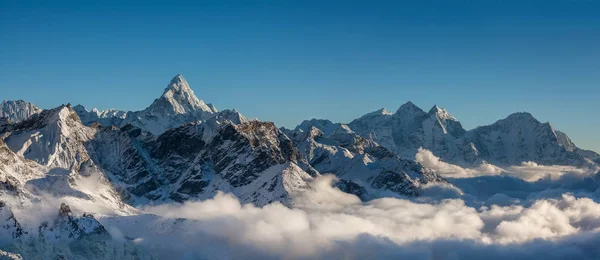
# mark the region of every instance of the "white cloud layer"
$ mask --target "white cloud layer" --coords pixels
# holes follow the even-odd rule
[[[571,175],[588,176],[594,174],[600,170],[598,167],[579,168],[572,166],[549,166],[539,165],[534,162],[523,162],[518,166],[513,166],[506,168],[502,168],[488,163],[484,163],[474,168],[465,168],[444,162],[427,149],[419,148],[415,158],[416,161],[433,170],[444,177],[451,178],[467,178],[481,176],[506,175],[515,177],[532,182],[544,178],[557,179],[564,175]]]
[[[234,195],[220,193],[210,200],[159,205],[138,209],[115,209],[99,203],[100,198],[87,199],[83,196],[47,194],[41,197],[47,198],[28,208],[15,210],[26,224],[53,217],[60,202],[67,202],[76,211],[95,212],[98,219],[111,234],[117,251],[133,244],[146,254],[162,259],[319,259],[327,258],[366,259],[600,259],[600,193],[597,169],[582,169],[560,166],[543,166],[531,163],[505,169],[490,165],[467,169],[441,161],[427,150],[419,150],[416,159],[449,179],[448,184],[431,184],[423,186],[421,197],[411,199],[383,198],[365,202],[334,187],[335,176],[329,175],[321,176],[312,183],[311,190],[293,195],[294,209],[275,202],[260,208],[249,204],[243,205]],[[74,180],[74,184],[89,194],[99,191],[107,197],[112,193],[104,180],[91,176]],[[40,187],[40,192],[50,191],[52,187]]]
[[[277,203],[260,208],[250,205],[242,205],[233,195],[221,194],[210,200],[150,207],[143,210],[159,216],[137,216],[127,219],[115,217],[101,219],[103,223],[122,234],[136,239],[139,245],[155,252],[160,257],[168,257],[173,259],[222,258],[323,258],[335,256],[352,259],[409,257],[413,259],[476,259],[492,257],[498,259],[515,258],[530,259],[538,255],[553,259],[569,257],[594,259],[600,257],[595,245],[600,239],[597,232],[600,227],[600,205],[590,198],[579,198],[567,193],[555,199],[539,199],[529,205],[487,206],[477,208],[468,206],[463,199],[448,199],[435,203],[418,203],[411,200],[384,198],[362,203],[355,195],[344,193],[331,185],[333,176],[323,176],[315,181],[311,190],[296,196],[295,201],[297,208],[291,209]]]

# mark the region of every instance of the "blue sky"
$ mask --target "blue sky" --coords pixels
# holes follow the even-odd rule
[[[580,147],[600,151],[598,104],[600,91],[600,2],[589,0],[552,1],[342,1],[323,3],[316,1],[169,2],[65,1],[56,2],[0,1],[0,99],[24,99],[46,109],[67,102],[103,109],[141,110],[160,95],[172,76],[182,73],[200,98],[221,108],[236,108],[246,115],[290,127],[313,117],[345,122],[371,111],[384,107],[392,111],[409,100],[426,110],[436,104],[447,109],[468,128],[491,123],[517,111],[529,111],[541,121],[548,121],[571,136]]]

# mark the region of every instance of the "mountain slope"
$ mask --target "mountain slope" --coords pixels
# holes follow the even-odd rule
[[[47,193],[59,196],[70,196],[83,199],[95,199],[94,192],[107,198],[101,203],[120,212],[121,198],[135,205],[147,203],[170,201],[182,202],[189,199],[203,199],[212,197],[219,191],[227,191],[237,195],[245,202],[263,205],[273,201],[290,202],[290,194],[307,188],[310,180],[318,174],[298,153],[293,144],[273,123],[254,121],[249,121],[236,110],[219,111],[196,98],[186,81],[178,74],[168,85],[163,95],[144,111],[122,113],[88,112],[81,106],[73,107],[66,105],[43,111],[22,122],[13,124],[4,119],[2,140],[11,163],[2,165],[11,175],[20,171],[31,172],[31,176],[10,184],[32,197]],[[83,190],[76,182],[89,176],[95,176],[106,182],[111,181],[105,191]],[[112,124],[104,126],[94,119],[111,120]],[[90,126],[86,126],[79,115],[83,117]]]
[[[541,123],[529,113],[516,113],[510,115],[506,118],[498,121],[491,125],[479,127],[469,132],[467,138],[474,143],[481,157],[494,164],[501,165],[516,165],[522,162],[533,161],[540,164],[549,165],[567,165],[582,166],[588,162],[586,158],[576,152],[577,148],[564,133],[557,131],[548,123]]]
[[[112,177],[117,186],[122,187],[132,203],[139,204],[152,200],[167,201],[179,201],[210,198],[219,190],[236,194],[242,201],[263,205],[273,201],[289,202],[289,194],[306,188],[308,183],[316,173],[307,163],[297,156],[297,152],[288,138],[271,123],[255,121],[240,124],[236,124],[229,120],[214,118],[208,121],[200,123],[190,123],[168,131],[156,137],[133,126],[121,128],[103,128],[89,144],[92,158],[100,164]]]
[[[83,126],[78,116],[72,108],[68,105],[63,105],[57,108],[49,110],[45,110],[10,128],[10,134],[4,140],[10,149],[19,155],[47,166],[78,170],[81,163],[85,161],[89,158],[82,144],[82,143],[90,139],[93,134],[93,129]]]
[[[287,130],[287,134],[292,138],[303,155],[315,169],[322,173],[330,173],[335,175],[339,178],[338,187],[346,192],[355,194],[364,200],[385,196],[418,196],[422,185],[434,182],[445,183],[444,179],[421,165],[412,161],[402,159],[370,139],[364,138],[354,132],[346,125],[333,123],[327,120],[314,120],[305,121],[293,130]]]

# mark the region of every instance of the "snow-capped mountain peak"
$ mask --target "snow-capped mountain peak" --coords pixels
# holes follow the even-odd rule
[[[447,110],[436,105],[435,105],[430,109],[429,114],[430,115],[434,115],[439,119],[448,120],[452,120],[456,121],[457,119],[453,116],[450,114],[449,114]]]
[[[34,129],[56,124],[61,126],[61,128],[66,129],[75,125],[82,126],[82,123],[77,113],[70,104],[64,105],[59,106],[59,107],[47,110],[44,110],[38,114],[36,114],[24,121],[18,124],[15,124],[15,129],[20,131]]]
[[[148,107],[140,111],[124,111],[112,109],[100,111],[96,109],[89,111],[80,105],[74,107],[84,125],[90,126],[97,123],[103,126],[114,126],[123,127],[129,124],[151,133],[157,137],[161,134],[170,129],[176,128],[190,122],[205,121],[215,117],[221,120],[227,120],[237,124],[248,120],[235,109],[231,110],[218,111],[216,107],[212,104],[207,104],[198,98],[182,75],[178,74],[169,82],[162,95],[158,98]]]
[[[381,109],[368,113],[362,116],[361,118],[364,118],[378,116],[389,116],[393,114],[393,113],[389,111],[385,108],[381,108]]]
[[[198,99],[189,85],[182,75],[178,74],[169,83],[161,97],[155,101],[148,109],[154,113],[167,114],[184,114],[200,112],[214,113],[217,112],[213,110],[214,106],[212,107],[205,104],[202,100]]]
[[[511,114],[504,119],[499,121],[499,122],[508,123],[510,122],[515,123],[524,123],[528,122],[531,123],[540,124],[541,122],[536,119],[533,115],[527,112],[518,112]]]
[[[413,103],[414,102],[409,101],[404,104],[400,106],[396,112],[396,114],[400,113],[413,112],[420,112],[424,113],[424,111]]]

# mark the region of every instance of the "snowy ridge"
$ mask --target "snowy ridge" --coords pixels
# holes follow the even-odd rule
[[[202,101],[197,98],[187,82],[182,75],[178,74],[171,81],[160,98],[155,100],[151,106],[147,110],[149,114],[166,115],[172,115],[192,113],[214,113],[219,112],[213,107],[209,107]]]
[[[25,120],[31,116],[38,113],[42,111],[42,110],[33,104],[22,100],[12,101],[8,101],[4,100],[0,105],[0,118],[5,117],[16,123]]]
[[[411,101],[400,107],[395,114],[390,115],[376,111],[354,120],[348,126],[354,131],[362,136],[369,138],[404,158],[413,158],[419,148],[424,148],[429,150],[446,162],[464,166],[472,166],[487,162],[503,166],[516,165],[530,161],[548,165],[569,165],[580,166],[592,163],[599,157],[595,152],[582,150],[576,147],[566,134],[556,130],[548,123],[541,123],[528,113],[516,113],[489,126],[482,126],[467,132],[457,119],[448,113],[445,109],[435,106],[427,113],[416,106]]]
[[[137,205],[155,201],[167,202],[172,201],[182,202],[191,199],[204,199],[212,197],[219,191],[226,191],[238,195],[242,201],[262,205],[275,201],[288,202],[290,192],[304,189],[313,176],[317,174],[307,162],[298,157],[298,153],[290,140],[271,123],[254,121],[236,123],[229,118],[217,116],[205,121],[192,122],[167,131],[158,137],[129,124],[123,128],[109,127],[100,127],[95,137],[87,145],[91,158],[106,172],[113,182],[121,191],[122,196],[132,204]]]
[[[47,166],[60,167],[66,169],[79,169],[81,163],[89,158],[82,144],[84,142],[90,139],[93,134],[93,129],[83,126],[76,112],[68,105],[64,105],[54,109],[44,111],[12,127],[9,134],[4,140],[10,149],[19,155]]]

